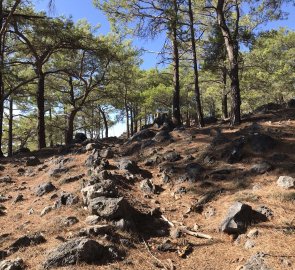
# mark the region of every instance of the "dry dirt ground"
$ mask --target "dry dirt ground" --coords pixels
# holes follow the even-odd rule
[[[134,180],[127,180],[124,173],[113,167],[112,173],[122,175],[119,191],[135,209],[148,214],[152,209],[159,208],[163,216],[177,226],[181,225],[193,230],[210,235],[213,239],[205,239],[183,234],[178,238],[173,238],[168,234],[161,236],[154,235],[152,224],[145,224],[145,229],[136,233],[117,230],[116,235],[128,239],[134,246],[129,248],[121,244],[116,244],[126,252],[124,260],[100,265],[77,265],[64,267],[63,269],[139,269],[143,270],[152,269],[214,270],[221,269],[238,269],[256,252],[266,253],[265,261],[270,269],[295,269],[295,189],[286,190],[277,186],[276,180],[282,175],[295,176],[295,111],[291,109],[253,116],[244,121],[240,128],[230,128],[227,123],[215,124],[202,129],[190,128],[171,132],[174,141],[159,143],[135,152],[129,158],[135,160],[141,169],[152,174],[152,180],[159,190],[154,194],[146,194],[140,190],[140,182],[144,177],[136,176]],[[54,178],[49,176],[50,169],[54,167],[53,162],[63,155],[59,154],[48,156],[36,152],[43,164],[28,168],[24,164],[26,157],[18,157],[2,160],[3,169],[0,173],[0,177],[9,175],[14,183],[0,183],[0,195],[11,196],[9,200],[1,203],[6,209],[6,213],[0,217],[0,251],[5,249],[21,236],[41,232],[46,239],[46,243],[22,248],[6,259],[21,257],[29,269],[41,269],[49,250],[61,244],[61,238],[68,239],[76,236],[79,230],[88,226],[84,220],[90,213],[83,207],[80,190],[83,180],[87,179],[87,168],[84,164],[90,152],[85,152],[78,154],[70,153],[63,156],[71,159],[66,165],[71,169],[66,173]],[[250,225],[246,234],[240,236],[238,242],[232,236],[219,232],[219,227],[230,205],[237,200],[250,205],[254,209],[262,205],[266,206],[273,211],[273,216],[268,221]],[[211,147],[219,128],[224,136],[232,141],[248,133],[254,122],[258,123],[260,132],[271,136],[279,142],[275,147],[258,154],[245,147],[241,161],[229,164],[222,154],[228,145],[226,142]],[[167,183],[163,183],[159,165],[145,166],[146,159],[156,154],[160,156],[170,150],[175,150],[182,158],[174,164],[180,167],[189,162],[197,162],[206,169],[195,182],[181,181],[176,177]],[[71,206],[64,206],[41,217],[40,213],[43,208],[54,203],[53,194],[59,195],[62,191],[70,192],[80,197],[79,203]],[[48,181],[52,182],[58,189],[39,198],[35,194],[35,190],[38,185]],[[274,168],[263,174],[251,173],[250,168],[260,161],[268,161]],[[257,237],[251,240],[255,244],[253,248],[245,249],[246,235],[252,229],[257,229],[259,233]],[[216,190],[212,197],[196,212],[193,207],[202,196]],[[62,225],[62,217],[75,216],[80,221],[72,226]],[[175,249],[171,251],[159,251],[158,246],[169,239]],[[63,184],[61,179],[85,173],[84,177],[78,181]],[[221,177],[211,172],[218,169],[231,169],[230,173]],[[97,242],[108,243],[113,237],[100,236],[94,238]],[[24,201],[12,203],[17,194],[23,194]],[[281,161],[273,159],[274,154],[287,154]],[[117,144],[110,144],[116,152],[120,153],[122,146]],[[108,161],[113,165],[122,157],[116,156]],[[18,173],[18,168],[24,168],[26,172],[23,176]],[[187,256],[180,256],[185,251]],[[102,225],[107,222],[102,220]]]

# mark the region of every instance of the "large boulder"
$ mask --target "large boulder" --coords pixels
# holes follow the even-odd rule
[[[244,204],[240,202],[235,202],[229,209],[226,216],[221,224],[220,229],[223,232],[230,234],[237,234],[244,233],[246,230],[249,224],[251,224],[252,220],[253,211],[251,206]]]
[[[270,150],[274,150],[272,149],[277,145],[277,141],[275,139],[268,135],[259,133],[255,133],[257,134],[250,135],[249,138],[250,145],[252,150],[257,153],[264,153]]]
[[[157,133],[156,134],[153,139],[154,141],[158,142],[162,142],[170,140],[171,138],[169,131],[170,130],[162,130]]]
[[[129,140],[130,142],[146,140],[147,139],[153,138],[155,136],[155,132],[149,129],[145,129],[143,130],[142,130],[134,134]]]
[[[36,166],[42,163],[40,161],[37,157],[33,156],[31,157],[29,157],[26,161],[26,166]]]
[[[0,270],[21,270],[25,269],[25,265],[22,259],[21,258],[17,258],[14,260],[5,260],[0,262]]]
[[[61,245],[54,249],[50,251],[48,255],[46,260],[43,265],[45,269],[49,269],[55,267],[60,267],[70,265],[74,265],[78,263],[84,263],[91,264],[100,262],[107,253],[107,249],[95,241],[84,237],[73,239],[61,244]]]
[[[88,205],[88,208],[91,214],[100,216],[101,217],[108,219],[118,219],[124,217],[125,217],[131,214],[130,207],[128,203],[123,197],[115,198],[98,197],[91,200],[90,201]]]

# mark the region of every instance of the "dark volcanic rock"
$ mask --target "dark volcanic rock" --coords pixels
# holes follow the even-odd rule
[[[30,235],[26,235],[18,239],[9,247],[9,251],[11,252],[15,252],[21,248],[39,244],[47,242],[46,241],[46,240],[42,234],[36,233],[37,234]]]
[[[56,207],[58,208],[62,206],[63,205],[73,205],[78,203],[79,201],[79,197],[71,193],[66,192],[62,192],[59,198],[56,203]]]
[[[83,141],[87,140],[87,136],[83,133],[76,133],[75,136],[75,142],[80,143],[85,142]]]
[[[200,175],[204,170],[204,168],[200,165],[197,163],[189,163],[191,164],[187,164],[185,168],[185,171],[188,176],[189,181],[195,182],[198,176],[200,176]]]
[[[138,166],[137,166],[136,162],[128,159],[123,159],[119,162],[118,167],[121,170],[126,170],[132,172],[136,172],[138,170]]]
[[[155,193],[155,187],[153,183],[152,183],[150,179],[146,179],[142,181],[141,181],[140,185],[140,189],[145,193]]]
[[[260,153],[264,153],[270,150],[274,150],[272,149],[277,145],[277,141],[275,139],[268,135],[264,134],[258,134],[260,133],[249,136],[249,141],[251,148],[254,152]]]
[[[76,238],[62,244],[57,248],[50,251],[44,264],[44,269],[49,269],[55,267],[60,267],[69,265],[73,265],[79,263],[84,263],[91,264],[100,262],[107,253],[107,249],[95,241],[90,239],[81,237],[82,238]]]
[[[169,162],[173,162],[177,161],[181,159],[181,157],[179,153],[175,151],[168,151],[170,152],[166,152],[163,156],[164,160]]]
[[[0,263],[0,270],[21,270],[25,269],[25,265],[22,259],[21,258],[17,258],[14,260],[5,260],[1,262]]]
[[[88,208],[91,214],[97,215],[104,218],[109,219],[116,219],[128,216],[132,214],[131,208],[128,203],[123,197],[115,198],[98,197],[93,199],[89,202]]]
[[[221,231],[226,233],[233,234],[239,234],[245,232],[249,224],[251,224],[252,220],[252,207],[246,204],[244,204],[240,202],[235,202],[229,209],[227,215],[221,225],[220,228]]]
[[[251,168],[251,172],[260,174],[264,174],[266,172],[270,171],[272,169],[272,165],[267,162],[261,162],[257,164],[252,166]]]
[[[4,183],[7,184],[13,183],[12,178],[11,177],[7,175],[8,176],[1,177],[0,179],[0,183]]]
[[[131,142],[136,141],[140,141],[152,138],[155,136],[155,132],[149,129],[145,129],[143,130],[142,130],[134,134],[129,140]]]
[[[36,194],[38,196],[43,196],[45,194],[55,190],[57,188],[50,182],[46,183],[44,183],[39,185],[36,189],[35,195]]]
[[[108,148],[100,151],[100,155],[102,158],[106,158],[109,159],[114,157],[114,153],[112,149],[110,148]]]
[[[154,141],[158,142],[162,142],[167,141],[171,139],[171,137],[169,133],[169,130],[162,130],[157,133],[156,134],[153,139]]]
[[[33,156],[31,157],[29,157],[26,162],[26,166],[36,166],[40,164],[41,164],[41,162],[37,157]]]

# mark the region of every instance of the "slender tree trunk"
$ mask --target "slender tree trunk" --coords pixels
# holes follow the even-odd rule
[[[196,106],[197,124],[199,127],[203,127],[204,125],[203,115],[201,105],[200,91],[199,84],[198,65],[197,55],[196,50],[195,36],[194,21],[194,16],[192,6],[192,1],[188,0],[189,12],[190,22],[191,42],[192,52],[193,56],[194,76],[194,89],[196,101]]]
[[[241,102],[239,80],[239,75],[238,52],[239,52],[238,43],[236,37],[238,29],[238,25],[236,25],[236,33],[234,34],[231,33],[226,23],[224,15],[224,0],[218,0],[216,11],[217,15],[218,24],[222,32],[224,39],[228,57],[229,63],[230,65],[229,76],[231,80],[231,97],[232,99],[230,121],[232,125],[239,125],[241,122],[240,108]],[[236,19],[238,23],[239,18],[238,7],[237,8],[237,17]]]
[[[178,18],[177,20],[178,12],[178,8],[177,1],[173,0],[174,10],[174,15],[175,17],[171,26],[172,34],[173,59],[174,67],[173,73],[174,73],[173,79],[174,89],[173,94],[172,115],[172,120],[175,126],[177,126],[181,125],[180,104],[180,89],[179,68],[179,54],[178,43],[177,34]]]
[[[8,155],[10,158],[13,154],[13,98],[10,98],[9,103],[9,123],[8,140]]]
[[[53,147],[54,143],[53,142],[53,137],[52,122],[52,110],[50,106],[49,111],[49,116],[50,124],[49,137],[50,147]]]
[[[133,112],[134,122],[134,132],[135,134],[138,130],[138,121],[137,117],[138,115],[137,108],[134,108],[134,114]]]
[[[4,49],[3,38],[1,34],[0,39],[0,157],[3,157],[2,146],[3,123],[4,103],[3,99],[4,93],[3,73],[4,65]],[[0,3],[0,28],[1,30],[4,23],[3,14],[3,1],[1,0]]]
[[[45,76],[43,72],[39,70],[38,75],[38,79],[37,98],[38,118],[37,135],[38,133],[38,148],[41,149],[46,147],[46,143],[45,126]]]
[[[130,133],[132,137],[134,133],[134,117],[133,110],[134,109],[130,108]]]
[[[71,144],[73,140],[74,130],[74,123],[75,117],[78,111],[79,110],[75,109],[71,111],[68,117],[67,122],[66,141],[65,139],[66,146],[67,145]]]
[[[104,111],[100,108],[100,111],[103,119],[105,130],[105,138],[108,138],[108,123],[106,115]]]
[[[222,74],[223,78],[223,84],[222,101],[222,114],[224,119],[228,118],[228,112],[227,95],[227,85],[226,87],[227,81],[227,72],[226,68],[223,68]]]

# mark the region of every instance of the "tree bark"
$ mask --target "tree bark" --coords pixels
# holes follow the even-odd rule
[[[192,51],[193,57],[194,77],[194,89],[196,101],[196,106],[197,124],[199,127],[203,127],[204,125],[203,115],[201,105],[200,91],[199,84],[198,65],[198,63],[196,51],[195,34],[194,23],[194,16],[192,6],[192,1],[188,0],[189,12],[190,22],[191,42]]]
[[[178,45],[177,32],[178,18],[177,20],[178,12],[178,8],[177,1],[173,0],[174,10],[174,16],[173,21],[171,25],[172,37],[173,55],[174,71],[173,69],[174,74],[173,79],[174,89],[173,94],[172,115],[172,120],[175,126],[179,126],[181,124],[180,105],[180,89],[179,68],[179,52]]]
[[[74,109],[76,110],[72,110],[69,115],[67,121],[67,126],[66,137],[65,141],[66,145],[67,145],[71,144],[73,140],[74,128],[74,123],[75,117],[78,111],[78,109]]]
[[[231,33],[226,23],[224,13],[224,0],[218,0],[216,11],[217,15],[218,24],[220,28],[223,35],[228,57],[229,63],[230,65],[229,76],[231,80],[231,99],[232,97],[231,112],[230,118],[231,125],[239,125],[241,122],[240,108],[241,102],[240,94],[239,77],[238,50],[239,52],[237,37],[236,39],[238,28],[238,24],[239,16],[238,7],[236,7],[237,13],[235,34],[231,34]]]
[[[53,142],[53,135],[52,131],[53,133],[52,126],[52,110],[50,106],[49,111],[49,116],[50,124],[49,137],[50,147],[53,147],[54,143]]]
[[[222,72],[223,80],[223,84],[222,101],[222,114],[224,119],[228,118],[228,111],[227,94],[227,85],[226,87],[227,81],[227,72],[226,68],[223,68]]]
[[[38,133],[38,148],[41,149],[46,147],[46,143],[45,126],[45,76],[43,72],[39,70],[38,75],[38,79],[37,98],[38,118],[37,135]]]
[[[134,112],[131,106],[130,111],[130,133],[132,137],[134,133]]]
[[[100,108],[99,109],[103,119],[105,130],[105,138],[108,138],[108,123],[106,115],[104,111]]]
[[[9,124],[8,141],[8,155],[10,158],[13,154],[13,98],[10,98],[9,105]]]
[[[0,157],[3,157],[2,146],[3,123],[4,103],[3,99],[4,93],[3,73],[4,63],[4,47],[2,35],[0,37],[0,101],[1,99],[0,104]],[[4,23],[3,16],[3,1],[0,1],[0,28],[1,30]]]

